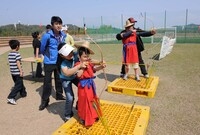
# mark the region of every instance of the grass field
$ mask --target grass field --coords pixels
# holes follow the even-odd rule
[[[125,103],[133,103],[134,100],[139,105],[150,106],[150,118],[146,133],[149,135],[200,135],[200,130],[199,126],[200,118],[200,82],[199,84],[200,78],[200,44],[175,44],[172,52],[161,61],[149,59],[160,52],[160,45],[152,45],[148,44],[144,46],[147,50],[143,52],[143,56],[146,63],[154,64],[153,69],[150,75],[159,77],[159,84],[154,99],[122,95],[109,93],[105,91],[101,94],[101,99]],[[42,89],[42,80],[37,80],[31,77],[30,71],[31,71],[30,63],[23,63],[24,72],[25,72],[24,82],[28,92],[28,97],[17,100],[18,105],[14,106],[6,103],[6,99],[10,89],[13,85],[7,63],[7,53],[0,56],[0,84],[1,88],[0,101],[0,108],[1,112],[0,119],[0,134],[5,135],[10,135],[14,134],[19,135],[51,135],[63,122],[62,120],[64,108],[64,101],[61,102],[54,99],[56,93],[53,93],[49,107],[41,112],[37,110],[40,103],[40,96]],[[107,63],[106,73],[108,79],[108,83],[112,82],[119,75],[121,67],[121,52],[122,46],[119,44],[101,44],[104,59]],[[97,73],[96,83],[98,92],[99,94],[102,89],[101,89],[105,82],[101,72]],[[20,52],[23,58],[32,56],[33,51],[31,47],[27,48],[22,48]],[[95,59],[100,59],[100,50],[94,45],[90,45],[96,54],[92,57]],[[74,89],[76,93],[76,88],[74,88]]]

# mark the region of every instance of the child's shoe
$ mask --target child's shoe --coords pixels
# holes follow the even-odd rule
[[[64,122],[68,122],[66,121],[70,120],[70,117],[65,117],[64,120]]]
[[[16,105],[17,104],[15,100],[16,99],[11,98],[13,99],[6,99],[9,101],[7,102],[13,105]]]
[[[97,118],[96,117],[95,122],[98,122],[99,120],[99,118]]]
[[[146,74],[145,73],[144,78],[148,79],[150,77],[148,76],[150,75]]]
[[[25,93],[20,93],[20,94],[22,98],[27,97],[27,92],[23,92]]]
[[[140,79],[139,75],[136,75],[135,78],[135,80],[139,82],[140,80]]]
[[[83,125],[85,125],[85,121],[81,119],[80,118],[80,123]]]
[[[125,80],[129,79],[128,78],[128,75],[126,73],[123,78]]]

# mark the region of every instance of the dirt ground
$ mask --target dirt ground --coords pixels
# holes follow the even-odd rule
[[[150,117],[146,133],[148,135],[200,135],[200,104],[199,106],[200,100],[200,64],[199,60],[200,56],[199,49],[200,51],[200,45],[190,45],[186,44],[184,45],[175,45],[171,54],[159,61],[155,61],[153,70],[150,75],[159,77],[159,84],[154,98],[147,98],[124,95],[114,94],[104,91],[101,96],[101,99],[125,103],[133,103],[134,100],[137,105],[150,106]],[[40,104],[40,97],[42,90],[43,79],[33,79],[30,72],[31,70],[30,63],[23,63],[24,73],[25,71],[24,81],[28,94],[27,98],[19,98],[17,101],[18,105],[13,105],[7,104],[7,96],[14,83],[11,78],[9,68],[7,64],[7,52],[5,51],[0,56],[0,84],[1,88],[0,97],[0,135],[50,135],[63,124],[63,119],[62,121],[65,101],[55,101],[55,93],[53,89],[50,99],[50,104],[45,110],[41,111],[37,110]],[[104,55],[105,59],[108,63],[106,70],[107,77],[109,83],[119,76],[120,68],[120,64],[111,64],[108,62],[115,58],[110,58],[113,53],[113,46],[111,45],[103,48]],[[102,72],[97,72],[97,77],[95,81],[97,86],[98,95],[105,83]],[[21,49],[22,57],[26,57],[31,56],[30,49],[24,48]],[[147,61],[149,54],[144,53],[144,59]],[[75,87],[74,88],[75,96],[77,91]],[[1,47],[0,51],[4,51]]]

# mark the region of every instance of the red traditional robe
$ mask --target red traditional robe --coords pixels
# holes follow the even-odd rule
[[[131,64],[138,63],[139,63],[138,56],[138,54],[136,42],[136,36],[137,36],[135,32],[133,32],[131,36],[127,38],[125,38],[122,40],[123,46],[123,63]]]
[[[85,121],[85,126],[89,126],[93,125],[93,124],[98,117],[97,113],[94,107],[93,106],[93,102],[96,98],[97,100],[96,89],[95,84],[93,80],[95,78],[93,68],[94,66],[90,63],[84,71],[82,75],[79,79],[80,79],[80,82],[78,84],[78,114],[80,118],[81,119]],[[75,65],[75,66],[79,64],[81,62],[77,62]]]

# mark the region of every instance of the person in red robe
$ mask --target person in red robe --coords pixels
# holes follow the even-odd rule
[[[128,32],[130,30],[134,32],[129,37],[122,39],[123,47],[123,61],[122,61],[125,65],[125,74],[123,79],[126,80],[127,80],[129,71],[130,69],[130,65],[133,64],[133,66],[135,74],[135,79],[138,81],[140,81],[138,69],[139,65],[138,54],[138,52],[136,44],[136,40],[137,36],[136,34],[136,30],[133,29],[133,23],[132,23],[128,20],[127,19],[125,27]]]
[[[87,62],[87,66],[86,68],[82,68],[77,72],[77,76],[79,79],[80,80],[78,86],[78,116],[79,116],[82,123],[83,124],[86,126],[92,126],[97,119],[98,121],[98,114],[100,110],[97,110],[94,105],[98,104],[99,107],[98,97],[97,96],[95,83],[94,81],[95,77],[94,73],[106,67],[105,63],[103,62],[93,64],[90,59],[90,54],[94,54],[94,53],[89,47],[89,42],[85,41],[82,45],[78,46],[78,50],[79,62],[78,62],[74,65]]]

